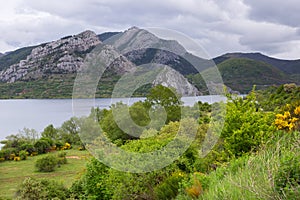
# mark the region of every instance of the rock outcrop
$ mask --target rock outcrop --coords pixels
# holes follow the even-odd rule
[[[159,74],[153,82],[153,85],[162,85],[166,87],[170,87],[174,88],[177,92],[178,93],[183,96],[195,96],[200,95],[200,93],[196,87],[189,83],[187,79],[181,74],[173,69],[167,66],[164,67],[164,68]]]
[[[12,65],[7,69],[0,72],[0,81],[9,83],[14,82],[18,80],[28,80],[40,78],[46,76],[50,74],[54,74],[61,73],[59,74],[75,73],[83,63],[85,54],[90,51],[97,45],[101,43],[98,37],[94,32],[90,31],[86,31],[77,35],[65,37],[59,40],[45,44],[39,46],[33,49],[30,55],[28,55],[26,59],[22,60],[18,63]]]

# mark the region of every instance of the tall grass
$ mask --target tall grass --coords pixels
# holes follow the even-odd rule
[[[214,200],[220,199],[225,200],[240,200],[268,199],[273,200],[288,199],[284,195],[280,195],[275,189],[274,180],[280,166],[280,159],[285,156],[291,154],[299,154],[300,150],[300,136],[299,132],[289,133],[278,132],[270,139],[269,143],[264,145],[259,152],[256,153],[249,156],[244,156],[229,163],[227,167],[223,167],[208,175],[209,177],[209,187],[199,199]],[[294,198],[299,199],[300,198],[294,197]]]

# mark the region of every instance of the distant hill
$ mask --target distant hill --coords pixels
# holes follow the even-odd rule
[[[26,58],[36,46],[29,46],[31,47],[27,47],[21,48],[17,50],[11,52],[7,54],[2,54],[0,57],[0,71],[7,68],[12,65],[22,60],[26,59]]]
[[[295,73],[300,74],[300,59],[296,60],[283,60],[270,57],[267,56],[260,53],[228,53],[221,56],[214,58],[215,63],[218,64],[231,58],[248,58],[253,60],[260,61],[267,63],[279,69],[284,72],[289,74],[293,74]]]
[[[277,68],[267,63],[247,58],[229,58],[222,62],[217,65],[223,79],[224,83],[234,90],[238,91],[242,93],[246,93],[250,91],[255,84],[258,89],[266,87],[272,85],[278,85],[290,82],[292,81],[288,74],[283,72]],[[206,76],[211,76],[211,70],[208,69],[203,72]]]

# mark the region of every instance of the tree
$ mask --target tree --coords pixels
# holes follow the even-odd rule
[[[73,117],[69,120],[65,121],[59,129],[58,132],[60,139],[64,142],[66,142],[72,144],[81,144],[81,141],[79,136],[80,128],[80,119],[76,118],[77,117]]]
[[[52,125],[48,125],[44,130],[42,133],[42,137],[47,138],[51,138],[49,139],[54,140],[58,139],[58,132],[56,128],[53,128],[55,127],[51,124]]]
[[[149,95],[147,95],[146,103],[151,107],[155,109],[160,105],[161,106],[166,110],[167,114],[167,119],[166,124],[170,121],[176,121],[180,120],[181,116],[181,107],[182,103],[180,100],[181,96],[172,88],[165,87],[161,85],[157,85],[150,90]]]

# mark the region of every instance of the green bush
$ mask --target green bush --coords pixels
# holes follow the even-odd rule
[[[43,172],[50,172],[54,171],[55,168],[58,163],[58,158],[53,155],[48,155],[44,157],[37,160],[35,164],[35,165],[38,170],[38,171]]]
[[[262,144],[268,140],[276,128],[273,124],[274,118],[274,114],[269,112],[269,113],[264,112],[258,108],[260,107],[256,102],[255,96],[253,92],[249,94],[246,99],[238,98],[232,98],[230,102],[227,103],[227,111],[224,126],[222,132],[221,137],[224,141],[225,150],[229,155],[234,156],[240,156],[245,153],[255,150]]]
[[[34,145],[29,143],[26,143],[20,146],[20,150],[24,150],[28,152],[30,155],[32,152],[36,152],[35,151]]]
[[[24,150],[23,150],[19,152],[19,156],[21,160],[26,160],[27,158],[27,152]]]
[[[182,181],[183,177],[182,173],[174,173],[174,174],[166,178],[166,180],[165,180],[154,188],[154,191],[156,199],[161,200],[166,200],[175,198],[177,195],[179,190],[180,182]]]
[[[34,145],[34,146],[40,155],[41,154],[45,153],[50,150],[51,146],[48,142],[49,141],[43,140],[45,139],[41,139],[37,141]]]
[[[66,154],[68,153],[64,152],[59,152],[58,155],[58,166],[63,165],[61,164],[66,164],[67,163]]]
[[[2,149],[0,152],[0,157],[6,159],[4,160],[9,160],[11,159],[11,155],[15,154],[14,155],[17,153],[17,149],[15,148],[4,148],[6,149]]]
[[[39,200],[58,199],[63,200],[67,199],[68,195],[68,190],[62,184],[55,181],[48,180],[44,179],[39,180],[32,178],[26,178],[20,186],[16,194],[16,199],[21,200]]]

